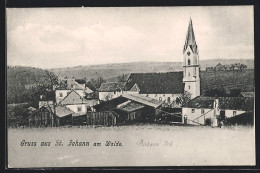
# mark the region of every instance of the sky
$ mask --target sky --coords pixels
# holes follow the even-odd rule
[[[28,66],[44,68],[51,68],[70,67],[82,65],[86,65],[143,61],[174,62],[182,62],[183,58],[182,52],[190,18],[192,19],[195,37],[199,50],[199,54],[200,60],[205,60],[218,58],[239,59],[254,59],[254,17],[253,6],[205,6],[203,7],[92,7],[70,8],[7,8],[7,65],[18,66]]]

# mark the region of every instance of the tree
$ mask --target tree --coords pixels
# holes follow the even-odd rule
[[[241,72],[242,71],[244,71],[242,70],[247,68],[248,67],[244,64],[240,64],[239,68]]]
[[[126,75],[124,74],[122,75],[121,75],[117,77],[119,83],[120,82],[126,82]]]
[[[235,64],[231,64],[230,67],[231,70],[234,70],[235,68]]]
[[[189,102],[191,99],[191,93],[190,93],[186,91],[185,90],[184,94],[183,94],[179,97],[177,97],[175,102],[177,103],[175,104],[180,104],[182,106]]]
[[[55,93],[57,88],[64,85],[65,84],[58,80],[58,76],[53,73],[46,70],[45,69],[45,74],[41,77],[44,78],[44,82],[40,82],[36,79],[34,77],[34,81],[37,87],[36,88],[38,94],[43,95],[45,100],[48,101],[52,101],[53,105],[49,105],[51,104],[47,102],[47,106],[51,111],[53,106],[54,120],[54,126],[57,126],[56,113],[56,109],[57,105],[55,97]]]
[[[93,78],[88,82],[86,86],[90,86],[91,88],[89,89],[93,88],[93,90],[95,90],[99,88],[100,88],[101,84],[107,82],[101,77],[100,77],[96,79]]]

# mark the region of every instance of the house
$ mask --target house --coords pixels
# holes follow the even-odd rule
[[[137,94],[122,94],[122,95],[112,99],[106,101],[94,106],[95,112],[111,111],[115,112],[118,115],[117,120],[118,123],[134,122],[136,121],[140,122],[145,121],[153,121],[156,116],[156,111],[163,103],[162,101],[154,99]]]
[[[162,101],[170,105],[173,101],[175,101],[177,97],[179,97],[184,93],[183,72],[170,72],[166,73],[133,73],[131,74],[126,82],[124,90],[125,90],[125,93],[134,94],[139,94],[143,96]]]
[[[56,121],[56,125],[58,126],[71,125],[73,121],[72,118],[72,116],[73,112],[69,109],[63,106],[58,106],[54,108],[52,108],[43,106],[29,115],[29,126],[32,127],[51,127],[55,126],[55,119]]]
[[[248,112],[253,112],[254,110],[254,98],[246,97],[206,97],[200,96],[193,99],[186,104],[182,107],[182,113],[183,121],[182,119],[183,124],[185,122],[185,118],[187,118],[187,124],[205,125],[206,121],[206,119],[216,120],[219,116],[223,116],[227,118],[228,118],[242,114]]]
[[[105,101],[118,97],[118,96],[122,95],[123,91],[122,93],[125,83],[123,82],[105,82],[107,83],[102,83],[99,89],[98,88],[99,96],[99,100],[101,100]]]
[[[215,70],[218,71],[224,71],[225,70],[225,66],[220,64],[219,62],[215,67]]]
[[[85,96],[94,92],[89,88],[85,86],[85,80],[73,79],[66,79],[65,83],[65,87],[56,88],[55,93],[56,102],[58,103],[59,102],[66,97],[71,90],[73,90],[77,92],[81,97],[85,97]]]
[[[64,106],[68,108],[72,111],[73,111],[73,116],[83,115],[86,114],[87,111],[92,111],[93,106],[99,103],[100,102],[96,99],[86,99],[81,96],[77,91],[73,90],[71,90],[65,98],[63,98],[59,103],[58,101],[58,105],[60,105]]]

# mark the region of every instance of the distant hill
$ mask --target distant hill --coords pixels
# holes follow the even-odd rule
[[[125,74],[126,79],[130,73],[138,73],[159,72],[163,72],[182,71],[182,63],[178,62],[134,62],[132,63],[118,63],[112,64],[94,65],[80,66],[68,68],[63,68],[47,69],[57,74],[60,78],[69,77],[74,77],[77,79],[84,79],[88,81],[91,79],[96,79],[99,77],[101,77],[107,81],[116,81],[119,79],[117,77]],[[26,86],[34,85],[34,78],[40,81],[44,81],[45,70],[40,68],[27,67],[15,66],[7,66],[7,103],[14,103],[27,102],[31,97],[26,89]],[[206,90],[210,86],[219,87],[214,85],[215,83],[220,84],[232,85],[234,86],[239,83],[234,82],[235,80],[240,81],[240,85],[244,85],[247,83],[251,83],[248,85],[251,91],[253,86],[251,84],[254,79],[254,70],[247,70],[243,73],[233,72],[219,72],[216,77],[214,73],[201,73],[203,79],[201,79],[202,90]],[[212,60],[204,60],[200,61],[202,71],[206,69],[206,67],[212,67],[219,63],[223,64],[242,63],[247,65],[248,69],[254,69],[254,61],[252,60],[214,59]]]
[[[62,68],[49,69],[60,76],[61,78],[66,77],[70,78],[72,77],[89,80],[92,78],[97,79],[95,78],[101,77],[109,80],[116,77],[124,74],[137,73],[159,72],[163,72],[182,71],[182,62],[135,62],[131,63],[116,63],[112,64],[92,65],[78,66],[74,67]],[[206,69],[206,67],[214,67],[219,63],[223,64],[242,63],[247,65],[248,69],[254,69],[254,60],[236,59],[215,59],[211,60],[204,60],[200,61],[201,69],[202,71]]]

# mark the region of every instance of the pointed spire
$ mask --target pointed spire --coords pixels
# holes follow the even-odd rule
[[[185,42],[184,48],[183,52],[184,51],[186,50],[188,46],[191,46],[191,48],[194,52],[195,54],[196,52],[197,46],[196,44],[194,32],[193,30],[192,19],[190,18],[188,29]]]

